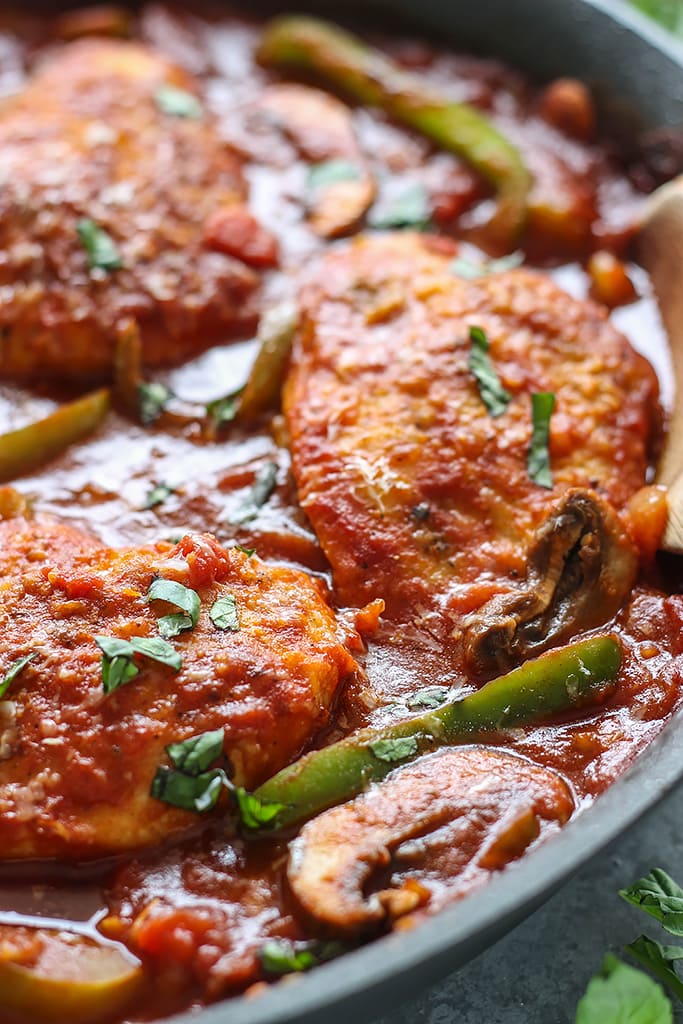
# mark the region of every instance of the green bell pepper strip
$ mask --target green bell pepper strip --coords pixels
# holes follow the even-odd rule
[[[550,716],[602,703],[614,692],[621,663],[621,645],[613,635],[604,635],[577,642],[545,654],[488,683],[475,693],[413,718],[377,729],[366,729],[330,746],[307,754],[260,786],[253,795],[263,804],[283,804],[271,827],[280,828],[296,825],[329,807],[351,799],[373,782],[380,780],[399,765],[441,746],[468,743],[513,727],[532,724]],[[411,736],[416,742],[402,745],[404,753],[389,760],[379,741],[395,741]],[[378,757],[372,748],[384,754]]]
[[[110,394],[108,389],[101,389],[73,401],[62,405],[45,418],[10,432],[0,435],[0,482],[5,482],[29,472],[58,455],[73,443],[95,430],[103,420],[110,406]]]
[[[303,16],[286,16],[274,20],[267,26],[258,51],[258,58],[264,65],[313,73],[361,103],[382,108],[398,121],[423,134],[438,146],[460,155],[498,192],[497,210],[489,225],[491,236],[499,245],[512,248],[524,227],[532,178],[519,151],[494,125],[487,117],[471,105],[452,101],[442,96],[416,77],[402,70],[383,54],[367,46],[352,35],[327,22]]]

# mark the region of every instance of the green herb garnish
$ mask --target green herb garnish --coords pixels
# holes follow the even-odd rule
[[[412,228],[418,230],[425,230],[430,226],[431,216],[431,205],[428,193],[422,184],[415,182],[390,200],[383,201],[376,212],[370,212],[369,223],[373,228],[381,230],[395,228]]]
[[[37,655],[35,652],[15,660],[0,682],[0,699],[3,699],[12,683],[23,670]]]
[[[182,666],[182,657],[171,645],[158,638],[133,637],[128,640],[100,635],[95,637],[95,642],[102,652],[102,679],[104,692],[108,695],[122,685],[129,682],[138,675],[140,670],[133,660],[135,654],[146,657],[179,671]]]
[[[188,775],[197,776],[206,771],[223,754],[224,728],[215,729],[166,746],[166,750],[175,768]]]
[[[480,397],[492,417],[496,418],[504,413],[511,399],[509,392],[504,388],[492,363],[489,354],[490,345],[485,332],[481,327],[471,326],[469,330],[469,337],[471,345],[468,363],[468,368],[475,378],[478,386]]]
[[[624,963],[612,955],[606,955],[599,974],[592,978],[577,1008],[575,1024],[672,1024],[673,1019],[671,1006],[662,989],[643,972]]]
[[[256,552],[256,548],[249,548],[244,546],[240,544],[235,544],[234,546],[236,550],[240,551],[244,554],[249,558],[253,556]]]
[[[109,271],[117,270],[123,268],[123,262],[113,239],[106,231],[89,218],[83,218],[76,223],[76,230],[88,257],[88,265],[91,270],[97,268]]]
[[[233,421],[235,418],[239,409],[241,396],[244,389],[241,388],[228,395],[210,402],[206,404],[206,414],[212,422],[215,427],[218,428]]]
[[[361,170],[357,164],[351,161],[340,158],[336,158],[312,165],[309,169],[307,177],[307,185],[310,191],[319,191],[333,184],[343,181],[359,180],[362,176]]]
[[[683,936],[683,890],[663,869],[653,869],[650,873],[627,888],[619,891],[619,895],[627,902],[641,909],[658,920],[669,933],[678,936]]]
[[[223,770],[217,769],[197,775],[191,775],[161,765],[157,770],[151,785],[150,793],[152,797],[172,806],[196,813],[202,814],[214,809],[227,780]]]
[[[143,508],[146,510],[150,510],[163,503],[174,493],[175,489],[169,485],[162,482],[154,485],[147,494]]]
[[[227,594],[214,602],[209,612],[210,619],[217,628],[222,630],[239,631],[240,627],[235,598],[233,594]]]
[[[157,625],[161,636],[168,640],[187,630],[194,628],[197,624],[200,612],[200,599],[197,592],[176,581],[160,578],[154,580],[149,589],[147,597],[148,602],[163,600],[181,609],[182,614],[170,614],[159,618]]]
[[[451,262],[450,269],[457,276],[467,280],[472,280],[493,275],[518,267],[523,263],[524,257],[523,252],[515,251],[506,256],[481,263],[475,262],[464,257],[457,257]]]
[[[418,752],[418,743],[415,736],[404,736],[395,738],[379,739],[369,745],[369,749],[375,757],[382,761],[389,762],[397,762],[413,756]]]
[[[420,708],[431,709],[438,707],[446,701],[450,692],[449,688],[445,686],[434,686],[421,689],[410,695],[406,700],[406,706],[411,710]]]
[[[263,944],[258,952],[258,957],[265,972],[271,975],[278,976],[306,971],[315,966],[333,959],[347,951],[347,946],[337,941],[321,941],[315,940],[295,942],[285,939],[270,939]]]
[[[280,803],[263,801],[253,794],[240,787],[234,788],[234,794],[241,822],[248,829],[255,830],[266,828],[273,825],[279,813],[284,809],[284,805]]]
[[[674,33],[683,39],[683,8],[679,0],[631,0],[632,4],[648,16],[659,23],[662,27]]]
[[[148,426],[155,422],[174,396],[171,390],[162,383],[153,381],[138,384],[138,405],[142,424]]]
[[[264,506],[274,491],[277,483],[277,476],[278,468],[276,463],[268,462],[259,468],[250,492],[245,501],[229,517],[229,521],[234,525],[242,525],[254,519],[257,515],[260,508]]]
[[[185,90],[170,85],[166,85],[159,88],[155,94],[155,101],[158,108],[164,113],[171,116],[198,120],[203,116],[203,106],[195,95]]]
[[[647,969],[662,981],[679,1000],[683,1001],[683,982],[675,970],[674,965],[677,961],[683,960],[683,947],[662,944],[641,934],[634,942],[626,946],[625,950]]]
[[[553,487],[553,482],[550,464],[549,442],[550,422],[555,405],[555,394],[548,392],[531,394],[532,408],[532,437],[528,455],[527,465],[529,476],[536,484],[549,489]]]

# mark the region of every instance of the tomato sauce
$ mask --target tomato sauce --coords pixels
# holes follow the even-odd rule
[[[226,823],[214,822],[173,847],[82,867],[30,864],[0,866],[0,924],[42,924],[103,934],[130,947],[148,968],[149,982],[126,1021],[146,1020],[244,990],[264,979],[256,951],[270,938],[305,939],[309,933],[294,911],[284,880],[286,841],[244,841]],[[280,420],[265,417],[252,429],[229,425],[217,440],[206,440],[199,425],[166,418],[162,425],[143,427],[113,412],[99,431],[38,471],[14,482],[38,512],[54,514],[112,546],[179,538],[187,530],[210,531],[223,543],[255,547],[262,558],[299,566],[331,585],[328,566],[309,523],[298,507]],[[639,167],[621,162],[616,144],[571,137],[544,118],[542,93],[520,73],[490,59],[453,54],[413,38],[374,37],[396,59],[456,98],[481,106],[528,156],[540,195],[563,195],[573,214],[564,224],[549,220],[534,226],[526,255],[530,264],[548,268],[560,285],[582,298],[591,288],[584,264],[592,251],[604,248],[626,258],[644,196],[637,186]],[[133,20],[133,35],[169,56],[201,81],[224,140],[243,156],[252,213],[278,242],[280,267],[266,271],[265,304],[293,295],[297,268],[324,245],[305,220],[309,164],[326,158],[276,128],[258,109],[259,95],[280,77],[257,66],[253,53],[261,23],[243,15],[151,4],[142,7]],[[646,567],[628,604],[614,624],[627,652],[618,693],[605,710],[578,721],[558,721],[504,735],[505,746],[561,773],[571,784],[579,808],[585,807],[625,769],[672,715],[683,697],[683,576],[679,562],[663,559]],[[483,259],[489,193],[465,163],[370,109],[352,111],[352,127],[378,185],[377,210],[387,210],[407,187],[420,186],[429,198],[433,225],[446,236],[463,240],[458,255]],[[444,667],[434,640],[416,627],[387,623],[371,638],[361,658],[367,678],[351,683],[338,702],[331,727],[316,741],[322,745],[360,726],[382,724],[406,715],[406,697],[418,688],[436,684],[471,689],[455,672]],[[256,339],[246,337],[210,349],[187,364],[156,375],[185,403],[206,404],[244,383],[255,353]],[[6,18],[0,36],[0,89],[8,93],[20,86],[44,51],[64,43],[64,22],[28,17]],[[647,277],[637,266],[628,265],[638,300],[615,310],[613,320],[656,367],[665,406],[671,402],[669,357]],[[30,389],[0,384],[0,425],[4,432],[43,416],[66,396],[47,382]],[[249,525],[235,526],[229,521],[266,463],[277,466],[276,490]],[[153,505],[149,492],[165,484],[163,500]],[[262,262],[272,262],[272,251],[261,250]]]

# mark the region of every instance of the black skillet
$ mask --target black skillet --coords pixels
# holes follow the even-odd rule
[[[174,1018],[175,1024],[357,1024],[388,1011],[479,953],[530,913],[570,875],[608,845],[683,779],[683,716],[681,712],[617,783],[562,833],[476,893],[411,932],[388,936],[302,977],[291,978],[254,997],[229,1000],[200,1012]],[[610,103],[634,111],[646,125],[683,125],[683,48],[618,0],[423,0],[365,0],[362,6],[388,30],[396,16],[456,47],[503,57],[541,80],[567,74],[582,78]],[[341,6],[331,0],[305,5],[332,17]]]

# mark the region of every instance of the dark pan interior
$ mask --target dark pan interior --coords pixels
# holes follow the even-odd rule
[[[681,712],[617,783],[563,832],[484,888],[413,931],[389,936],[304,976],[291,977],[255,997],[231,999],[200,1012],[174,1017],[175,1024],[337,1024],[360,1023],[397,1005],[476,955],[532,911],[573,872],[610,843],[683,779],[683,716]],[[588,81],[608,103],[649,125],[683,124],[683,49],[652,24],[617,0],[489,0],[474,4],[467,0],[363,0],[353,11],[368,14],[387,31],[410,24],[458,48],[500,56],[542,80],[568,73]],[[332,0],[278,4],[277,9],[312,9],[331,17],[350,8]]]

